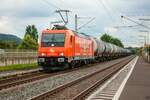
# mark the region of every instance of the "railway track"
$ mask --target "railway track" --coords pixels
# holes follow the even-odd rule
[[[115,64],[103,69],[97,71],[93,73],[91,73],[85,76],[83,76],[75,80],[70,82],[57,87],[57,88],[51,90],[41,94],[34,97],[30,98],[30,100],[79,100],[83,99],[83,98],[97,87],[103,83],[108,79],[122,68],[131,61],[134,57],[132,57],[127,59],[126,59]]]
[[[78,67],[73,69],[69,69],[64,71],[61,71],[53,73],[45,73],[41,71],[35,71],[27,73],[20,74],[12,76],[6,77],[0,79],[0,90],[9,88],[23,84],[31,82],[38,80],[39,80],[50,77],[57,75],[66,73],[71,72],[77,70],[81,70],[79,69],[87,68],[98,64],[100,63],[97,63],[93,64],[89,64],[87,67],[87,65],[80,67],[82,68]],[[102,63],[107,63],[105,62],[104,62]]]
[[[41,79],[49,77],[57,74],[58,73],[53,74],[55,73],[51,74],[47,74],[42,72],[36,71],[38,72],[30,73],[23,75],[11,78],[5,79],[0,80],[0,90],[9,88],[19,85],[27,83]]]

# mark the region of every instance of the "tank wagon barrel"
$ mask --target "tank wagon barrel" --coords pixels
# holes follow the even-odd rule
[[[93,45],[94,51],[94,55],[96,58],[100,58],[100,57],[104,58],[108,58],[113,57],[122,56],[127,54],[131,52],[127,49],[122,48],[110,43],[105,42],[96,38],[92,38],[92,39],[94,43],[94,47]]]

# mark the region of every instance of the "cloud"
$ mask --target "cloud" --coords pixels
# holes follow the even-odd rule
[[[104,31],[107,33],[116,33],[117,31],[117,29],[112,27],[108,27],[104,28]]]
[[[13,27],[13,20],[8,17],[4,16],[1,16],[0,19],[0,30],[3,34],[3,32],[6,33],[10,33],[18,31]]]
[[[24,18],[33,17],[46,17],[50,16],[51,11],[53,10],[50,10],[54,8],[52,7],[51,7],[44,3],[40,0],[36,1],[38,0],[31,0],[33,1],[29,0],[2,0],[2,2],[0,4],[1,8],[0,9],[0,16],[11,16]]]
[[[0,34],[1,32],[8,33],[13,33],[20,37],[24,36],[25,27],[30,24],[35,24],[38,29],[39,33],[43,28],[49,27],[50,22],[60,18],[61,17],[56,14],[54,14],[54,12],[57,8],[68,9],[72,11],[69,15],[69,22],[68,27],[72,29],[74,29],[74,14],[78,14],[78,16],[82,16],[95,17],[96,19],[85,27],[80,30],[81,32],[85,32],[86,34],[91,35],[98,38],[101,33],[108,32],[112,35],[119,38],[124,42],[132,40],[128,37],[130,37],[131,33],[136,33],[137,29],[118,29],[113,28],[113,26],[120,25],[134,25],[131,22],[123,20],[121,21],[120,15],[132,16],[147,15],[149,14],[150,5],[149,7],[150,0],[100,0],[104,3],[105,7],[105,9],[99,0],[31,0],[1,0],[0,7]],[[85,19],[79,19],[78,25],[79,24],[80,25],[87,22],[89,20]],[[147,26],[150,23],[146,23]],[[94,26],[90,28],[88,26]],[[139,26],[138,29],[140,29]]]
[[[8,33],[12,34],[17,35],[17,36],[22,38],[24,35],[26,26],[29,25],[34,25],[32,24],[36,25],[36,28],[37,26],[39,32],[43,29],[45,29],[49,27],[50,27],[50,22],[47,20],[53,20],[53,18],[46,17],[42,18],[44,17],[41,17],[37,18],[39,17],[33,18],[35,17],[29,18],[27,18],[24,23],[24,20],[23,22],[21,18],[17,18],[11,17],[12,18],[4,16],[3,16],[1,17],[0,18],[0,33]]]

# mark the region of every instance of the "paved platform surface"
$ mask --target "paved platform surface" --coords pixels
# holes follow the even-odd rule
[[[146,63],[142,58],[143,57],[139,57],[139,58],[134,68],[132,73],[127,82],[119,98],[119,100],[150,100],[150,63]]]

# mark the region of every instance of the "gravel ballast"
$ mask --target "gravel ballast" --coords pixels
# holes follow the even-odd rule
[[[57,87],[58,87],[58,86],[63,84],[74,80],[77,79],[77,78],[88,74],[91,73],[95,72],[96,70],[104,68],[114,64],[117,62],[121,61],[122,60],[127,58],[123,58],[121,59],[110,61],[106,63],[102,63],[98,65],[86,68],[63,74],[52,77],[51,77],[37,81],[27,84],[16,87],[9,89],[0,91],[0,100],[26,100],[32,97],[42,93],[48,91]]]

